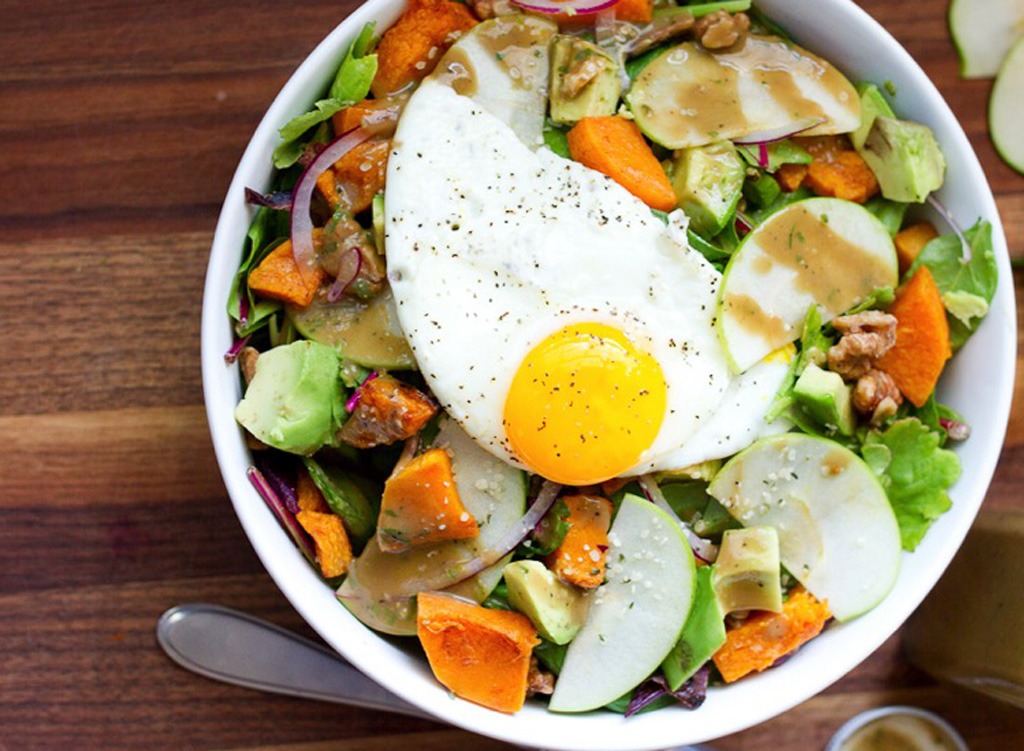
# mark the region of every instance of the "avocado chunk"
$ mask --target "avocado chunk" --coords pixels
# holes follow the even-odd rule
[[[861,109],[861,123],[858,129],[850,134],[851,142],[856,149],[861,149],[873,125],[876,118],[880,116],[894,118],[895,114],[877,86],[867,82],[858,82],[855,87],[860,97]]]
[[[308,455],[334,440],[334,434],[345,412],[343,389],[340,379],[340,358],[333,348],[306,339],[273,348],[261,354],[256,363],[255,373],[242,399],[235,409],[235,419],[262,442],[286,452]]]
[[[539,560],[519,560],[506,565],[502,573],[508,589],[508,600],[512,607],[527,616],[545,639],[559,645],[568,644],[582,628],[587,612],[588,600],[581,591],[563,582]]]
[[[712,237],[722,230],[735,209],[741,196],[745,177],[745,166],[734,145],[727,141],[719,141],[705,146],[682,149],[675,152],[671,174],[672,184],[681,207],[690,220],[693,231],[705,237]]]
[[[884,116],[877,116],[859,152],[876,176],[883,196],[891,200],[909,203],[922,203],[929,194],[942,186],[946,165],[944,156],[930,128],[922,124]]]
[[[812,362],[802,372],[793,387],[793,394],[798,404],[814,419],[827,427],[836,429],[840,434],[848,436],[853,435],[855,427],[855,419],[851,397],[852,391],[839,374],[824,370]]]
[[[782,604],[780,574],[781,570],[778,534],[774,527],[762,526],[741,528],[724,532],[713,576],[713,583],[717,598],[724,614],[738,611],[757,610],[781,612]]]
[[[550,116],[552,121],[559,124],[572,124],[586,117],[613,115],[616,111],[622,88],[618,65],[612,57],[590,42],[570,35],[557,35],[552,44],[550,92]]]
[[[712,581],[715,566],[702,566],[697,568],[694,601],[678,641],[662,663],[662,669],[670,690],[675,691],[698,670],[726,641],[724,615],[719,604]]]

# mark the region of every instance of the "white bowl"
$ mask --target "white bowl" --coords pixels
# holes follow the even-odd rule
[[[403,698],[447,722],[479,733],[523,745],[553,749],[624,750],[656,749],[720,737],[760,723],[815,695],[866,658],[901,625],[933,586],[960,545],[984,497],[998,459],[1009,414],[1015,366],[1016,320],[1010,265],[995,203],[975,154],[952,113],[923,71],[890,35],[850,0],[819,0],[810,14],[805,0],[764,0],[758,5],[803,45],[835,62],[852,80],[892,81],[899,114],[932,126],[949,161],[946,184],[938,196],[964,227],[983,217],[992,222],[1001,279],[988,318],[947,370],[940,387],[940,399],[965,414],[973,428],[972,437],[958,448],[964,473],[951,492],[954,508],[937,521],[915,553],[905,556],[897,586],[880,606],[854,621],[829,628],[784,665],[724,688],[713,688],[699,711],[667,710],[626,718],[606,711],[574,716],[550,713],[540,704],[530,704],[516,715],[504,715],[454,698],[434,680],[427,663],[374,634],[351,616],[307,564],[245,478],[250,457],[232,413],[242,393],[237,368],[225,365],[223,355],[233,341],[225,304],[252,213],[242,197],[245,186],[266,190],[271,183],[271,156],[279,126],[307,108],[326,87],[350,41],[368,20],[378,20],[378,29],[388,28],[402,9],[402,0],[370,0],[339,25],[308,57],[284,87],[257,128],[232,181],[215,234],[205,290],[202,329],[203,382],[209,422],[218,461],[239,519],[265,567],[294,607],[327,642],[361,670]]]

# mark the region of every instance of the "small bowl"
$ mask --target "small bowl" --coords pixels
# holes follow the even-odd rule
[[[913,751],[969,751],[967,744],[959,733],[945,720],[933,712],[910,706],[888,706],[865,711],[848,720],[836,733],[825,747],[825,751],[865,751],[873,746],[856,746],[856,735],[870,725],[878,727],[886,727],[889,723],[910,721],[918,727],[924,726],[923,730],[935,739],[935,744],[922,743]],[[935,745],[940,739],[942,744]]]
[[[940,386],[940,399],[965,415],[975,431],[969,440],[957,448],[965,471],[951,491],[954,507],[937,521],[914,555],[905,555],[896,587],[882,604],[858,619],[832,627],[781,666],[723,688],[712,688],[703,707],[694,712],[666,710],[625,718],[606,712],[561,716],[532,701],[517,715],[500,714],[453,697],[435,681],[426,662],[363,626],[351,616],[306,563],[245,477],[251,458],[232,412],[242,393],[237,367],[225,365],[223,355],[233,342],[225,305],[252,213],[243,196],[244,188],[267,189],[271,181],[271,156],[280,126],[308,107],[327,86],[345,49],[364,24],[375,19],[380,30],[388,27],[402,11],[402,0],[370,0],[345,19],[304,61],[269,108],[243,156],[230,186],[215,234],[206,282],[202,326],[203,381],[208,418],[218,462],[238,517],[265,567],[294,607],[324,639],[361,670],[409,702],[453,725],[524,746],[599,751],[657,749],[718,738],[766,721],[818,693],[864,660],[903,623],[936,582],[965,536],[988,488],[1003,442],[1013,388],[1016,344],[1016,316],[1007,250],[994,199],[969,141],[934,85],[903,48],[865,12],[848,0],[819,0],[809,14],[805,0],[763,0],[758,6],[810,50],[824,54],[851,78],[893,83],[900,114],[932,126],[948,160],[947,181],[938,196],[965,227],[981,216],[992,222],[1001,280],[987,319],[951,364]]]

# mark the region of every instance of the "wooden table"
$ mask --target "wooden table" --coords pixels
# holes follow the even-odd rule
[[[199,363],[199,316],[204,269],[218,210],[236,162],[270,100],[314,44],[356,5],[356,1],[284,5],[264,0],[88,3],[10,0],[0,3],[0,314],[3,360],[0,383],[0,750],[43,749],[388,749],[396,747],[493,749],[506,746],[427,722],[318,703],[267,696],[195,677],[167,661],[154,642],[154,621],[166,607],[200,599],[227,604],[308,632],[259,564],[230,507],[214,461],[203,413]],[[907,665],[894,638],[844,680],[774,721],[715,743],[720,750],[818,749],[845,718],[864,708],[901,701],[939,710],[964,732],[975,751],[1024,748],[1024,713],[931,681]],[[986,134],[985,107],[989,83],[961,81],[945,25],[943,0],[920,0],[913,4],[866,0],[862,4],[889,28],[928,70],[963,122],[993,184],[1013,251],[1024,256],[1024,180],[999,161]],[[1024,476],[1024,416],[1019,399],[988,505],[1024,507],[1019,488]]]

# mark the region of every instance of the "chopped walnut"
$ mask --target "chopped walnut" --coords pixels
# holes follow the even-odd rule
[[[703,46],[708,49],[720,49],[731,46],[740,40],[746,34],[750,27],[750,18],[744,13],[731,14],[723,10],[719,10],[700,18],[694,26],[694,31]]]
[[[673,20],[662,25],[655,25],[649,30],[643,33],[626,43],[625,48],[626,57],[635,57],[661,44],[684,34],[692,29],[696,20],[689,12],[676,15]]]
[[[832,324],[842,335],[840,341],[829,349],[828,356],[829,369],[840,374],[846,380],[854,380],[866,374],[872,367],[874,362],[885,354],[895,342],[896,317],[880,311],[864,311],[864,312],[834,319]]]
[[[538,694],[549,695],[554,692],[555,681],[555,677],[553,673],[541,670],[538,661],[536,657],[531,656],[530,665],[527,680],[527,695],[530,696]]]
[[[564,74],[561,84],[561,94],[570,100],[576,98],[585,87],[606,69],[606,60],[601,56],[587,52],[583,54],[576,54],[569,70]]]
[[[245,384],[249,384],[252,380],[255,374],[257,360],[259,356],[259,351],[252,347],[248,346],[242,349],[238,356],[239,367]]]
[[[858,379],[853,391],[852,399],[854,408],[860,413],[869,416],[871,425],[879,425],[886,419],[894,415],[903,400],[902,395],[891,377],[883,371],[872,368]]]

